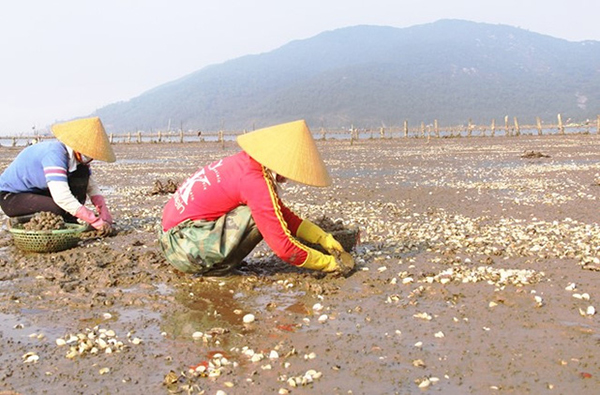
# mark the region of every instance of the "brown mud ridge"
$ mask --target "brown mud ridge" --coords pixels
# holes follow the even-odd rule
[[[234,144],[116,144],[117,163],[94,163],[94,172],[116,220],[115,233],[109,237],[85,237],[77,248],[49,254],[23,253],[15,248],[6,227],[0,233],[0,393],[143,394],[293,394],[552,393],[596,394],[600,384],[600,302],[600,260],[599,189],[593,183],[600,172],[600,140],[597,135],[478,138],[341,141],[317,142],[334,181],[332,188],[313,188],[289,183],[283,189],[283,200],[299,214],[316,222],[324,216],[360,229],[360,244],[353,253],[358,267],[347,279],[296,268],[279,261],[262,242],[235,275],[219,278],[194,277],[177,272],[164,261],[156,242],[157,225],[170,192],[151,194],[155,180],[183,180],[202,165],[239,150]],[[533,146],[552,157],[542,164],[520,159]],[[17,155],[16,150],[0,149],[0,169]]]

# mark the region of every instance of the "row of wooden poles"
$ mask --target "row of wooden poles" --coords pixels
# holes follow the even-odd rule
[[[495,136],[497,130],[503,130],[506,136],[519,136],[521,133],[521,127],[517,118],[514,116],[512,124],[511,123],[508,116],[505,117],[503,126],[497,126],[495,120],[492,120],[490,127],[490,136]],[[565,126],[563,122],[561,114],[558,114],[557,119],[558,123],[545,128],[543,126],[540,118],[536,116],[536,123],[535,127],[538,135],[542,135],[544,129],[554,129],[558,131],[558,134],[565,134]],[[584,124],[575,126],[579,129],[583,126],[585,132],[590,133],[590,130],[595,126],[596,132],[600,134],[600,115],[597,116],[596,125],[592,125],[589,121]],[[470,120],[465,128],[466,135],[471,137],[476,127]],[[440,136],[437,125],[437,121],[435,121],[433,127],[436,137]],[[482,136],[485,136],[486,126],[480,126],[479,128]],[[423,123],[421,125],[421,134],[425,135],[425,127]],[[531,130],[535,128],[529,125],[523,128],[526,130]],[[404,129],[405,131],[405,136],[407,136],[407,126],[405,121]],[[458,131],[459,135],[461,132],[459,129]]]
[[[437,137],[457,137],[464,136],[471,137],[477,135],[494,137],[498,132],[502,131],[504,136],[518,136],[522,134],[522,131],[528,131],[535,130],[540,137],[545,131],[555,130],[557,134],[564,135],[567,128],[575,128],[578,132],[587,133],[591,133],[595,129],[596,133],[600,135],[600,115],[598,115],[595,124],[589,121],[583,124],[570,125],[565,125],[560,114],[558,114],[557,119],[558,123],[544,126],[540,118],[536,116],[536,125],[531,125],[521,126],[516,116],[511,121],[507,115],[504,120],[504,125],[498,125],[494,118],[489,126],[489,134],[485,134],[488,130],[487,125],[475,125],[469,120],[468,124],[463,126],[444,128],[440,128],[436,119],[433,124],[426,125],[423,121],[418,129],[408,127],[408,121],[404,121],[402,131],[403,137],[420,137],[424,138]],[[350,128],[351,140],[359,140],[360,129]],[[385,128],[380,128],[380,138],[385,138]],[[323,139],[325,136],[325,132],[323,132]]]
[[[373,129],[363,130],[352,127],[348,130],[339,129],[333,130],[322,128],[317,132],[312,131],[316,138],[326,140],[328,136],[347,135],[351,141],[360,140],[360,135],[367,135],[371,138],[375,138],[377,131],[380,139],[394,137],[394,130],[397,135],[405,137],[437,137],[484,136],[494,137],[501,132],[505,136],[519,136],[525,131],[537,131],[537,135],[543,135],[545,130],[553,130],[560,135],[565,134],[567,128],[574,128],[577,132],[590,133],[594,131],[600,135],[600,115],[597,116],[596,122],[587,122],[583,124],[571,125],[564,125],[561,114],[557,114],[557,124],[544,125],[539,117],[536,117],[536,125],[520,125],[516,116],[511,119],[505,116],[503,125],[497,124],[494,118],[489,126],[489,135],[487,125],[475,125],[470,120],[465,126],[439,127],[437,120],[427,126],[423,121],[418,128],[409,128],[408,121],[404,120],[402,129],[380,127],[378,131]],[[136,142],[140,143],[144,141],[144,136],[154,142],[173,141],[174,136],[181,143],[188,137],[197,136],[200,142],[209,136],[216,137],[216,141],[222,143],[226,140],[225,136],[237,136],[240,132],[220,132],[186,133],[181,130],[177,132],[168,132],[164,133],[160,131],[155,135],[146,135],[139,131],[134,136],[130,133],[120,136],[119,140],[128,143]],[[109,137],[111,142],[115,142],[115,137],[112,133]],[[152,138],[156,136],[156,141]]]
[[[439,127],[437,120],[427,125],[423,122],[417,127],[409,128],[408,121],[404,120],[402,128],[394,127],[390,128],[380,127],[379,130],[373,129],[359,129],[352,127],[348,129],[332,129],[321,128],[316,133],[313,129],[314,138],[326,140],[330,137],[342,135],[349,138],[351,142],[366,138],[393,138],[395,134],[399,137],[419,137],[424,138],[488,136],[493,137],[497,135],[510,136],[518,136],[527,132],[534,134],[543,135],[545,131],[553,131],[558,134],[565,134],[567,129],[575,129],[575,132],[584,133],[600,133],[600,115],[597,116],[596,122],[588,121],[582,124],[564,124],[561,114],[557,114],[557,124],[544,125],[539,117],[536,118],[536,125],[520,125],[517,117],[510,118],[505,116],[503,124],[497,124],[494,118],[489,125],[476,125],[470,121],[465,125],[449,127]],[[188,141],[206,141],[211,140],[223,144],[227,140],[226,136],[237,136],[241,132],[228,132],[224,131],[212,132],[187,132],[180,131],[155,132],[145,133],[141,131],[119,134],[109,133],[109,139],[111,143],[176,142],[182,143]],[[29,141],[52,138],[52,136],[9,136],[0,138],[0,140],[12,140],[12,146],[16,146],[19,139]]]

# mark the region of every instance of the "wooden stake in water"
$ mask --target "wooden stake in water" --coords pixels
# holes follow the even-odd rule
[[[565,131],[564,128],[564,126],[562,120],[561,114],[559,114],[557,115],[558,121],[558,126],[559,134],[563,135]]]

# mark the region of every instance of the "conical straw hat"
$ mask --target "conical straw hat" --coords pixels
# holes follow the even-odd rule
[[[103,126],[98,116],[91,118],[86,118],[53,125],[51,128],[53,133],[57,139],[74,150],[90,158],[107,162],[115,162],[116,158]]]
[[[300,183],[315,186],[328,186],[332,182],[309,128],[304,120],[299,120],[254,131],[237,137],[237,141],[241,148],[260,164],[282,176]]]

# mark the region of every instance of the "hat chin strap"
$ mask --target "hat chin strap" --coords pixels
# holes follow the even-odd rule
[[[90,163],[93,159],[93,158],[88,157],[81,153],[76,151],[73,151],[75,159],[80,163],[86,165]]]
[[[280,184],[283,183],[287,181],[287,178],[281,175],[280,175],[274,171],[269,169],[270,174],[272,178],[276,184]]]

